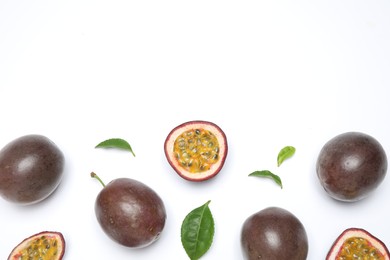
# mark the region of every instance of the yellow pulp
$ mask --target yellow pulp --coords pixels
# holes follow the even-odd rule
[[[58,259],[58,246],[57,241],[55,237],[42,236],[32,241],[22,250],[19,253],[14,259],[17,260],[51,260]]]
[[[202,129],[192,129],[182,133],[181,135],[176,138],[174,145],[174,150],[175,156],[181,166],[188,171],[192,173],[198,173],[203,172],[209,170],[212,164],[216,163],[219,159],[219,144],[217,139],[214,134],[209,131]]]
[[[340,252],[337,258],[337,260],[383,260],[385,259],[383,255],[379,252],[379,250],[371,245],[368,240],[365,239],[360,237],[353,237],[348,239],[344,242],[344,243]]]

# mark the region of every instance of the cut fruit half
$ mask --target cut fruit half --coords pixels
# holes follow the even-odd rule
[[[63,235],[59,232],[44,231],[33,235],[25,239],[15,247],[9,255],[8,260],[22,260],[26,259],[37,260],[62,260],[65,250],[65,241]]]
[[[164,149],[166,157],[169,163],[178,174],[184,179],[197,182],[207,180],[218,174],[221,170],[224,164],[228,151],[227,137],[220,127],[213,123],[205,121],[189,121],[174,128],[167,137],[164,144]]]
[[[380,240],[365,230],[360,228],[349,228],[344,231],[336,240],[332,246],[325,260],[363,259],[378,260],[389,260],[389,252],[385,244]]]

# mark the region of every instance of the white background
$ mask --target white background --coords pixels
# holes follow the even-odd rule
[[[62,231],[67,242],[66,259],[188,259],[180,241],[180,225],[187,213],[209,200],[216,226],[213,245],[202,259],[242,259],[239,239],[242,222],[251,214],[269,206],[283,207],[298,217],[304,225],[309,239],[309,259],[323,259],[332,243],[343,230],[350,227],[363,227],[390,245],[389,205],[390,181],[388,177],[370,197],[360,202],[349,204],[334,201],[325,194],[316,177],[315,164],[319,151],[324,143],[336,135],[348,131],[362,131],[376,138],[390,155],[389,97],[390,93],[390,1],[384,1],[184,1],[2,1],[0,6],[0,147],[22,135],[34,133],[45,135],[57,143],[66,156],[66,167],[62,184],[48,200],[32,206],[22,207],[0,200],[0,259],[6,259],[13,247],[26,237],[43,230]],[[152,187],[164,200],[167,212],[166,226],[159,240],[151,246],[140,250],[125,248],[111,241],[99,227],[94,214],[94,201],[102,186],[88,174],[93,170],[106,182],[119,177],[135,178]],[[208,182],[192,183],[181,179],[168,165],[163,152],[163,143],[170,130],[183,122],[197,119],[212,121],[220,126],[228,136],[229,152],[225,166],[218,176]],[[96,143],[112,137],[124,138],[133,146],[136,158],[123,151],[94,149]],[[247,177],[252,171],[269,169],[281,177],[285,188],[281,189],[271,180]],[[276,164],[277,152],[288,144],[297,148],[296,154],[278,168]]]

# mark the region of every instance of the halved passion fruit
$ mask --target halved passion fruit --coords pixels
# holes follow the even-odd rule
[[[385,244],[380,240],[365,230],[360,228],[349,228],[344,231],[336,240],[332,246],[325,260],[344,260],[351,259],[388,260],[390,259],[390,255],[388,250]]]
[[[213,123],[205,121],[189,121],[174,128],[167,137],[164,144],[164,149],[166,157],[169,163],[178,174],[183,178],[187,180],[200,182],[211,178],[219,173],[223,166],[227,155],[228,149],[227,139],[225,134],[220,127]]]
[[[65,241],[63,235],[59,232],[44,231],[33,235],[25,239],[13,249],[8,258],[8,260],[62,260],[65,250]]]

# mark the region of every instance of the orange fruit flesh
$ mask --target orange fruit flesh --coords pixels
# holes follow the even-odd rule
[[[58,253],[58,243],[56,237],[42,236],[28,243],[24,249],[19,252],[19,254],[13,259],[22,260],[48,260],[57,259],[56,256]]]
[[[219,161],[219,143],[215,135],[210,131],[197,128],[199,129],[191,129],[184,132],[175,139],[174,146],[174,153],[179,165],[189,172],[194,173],[198,173],[203,172],[209,170],[212,165]]]
[[[356,259],[367,260],[384,260],[385,258],[381,252],[375,247],[366,239],[359,237],[351,237],[344,242],[340,251],[337,257],[337,260],[352,260]]]

